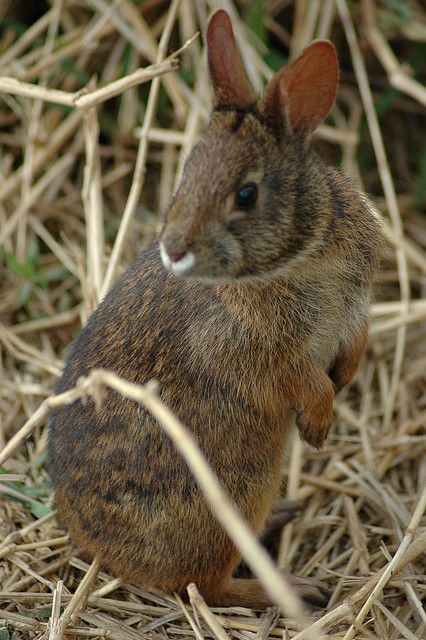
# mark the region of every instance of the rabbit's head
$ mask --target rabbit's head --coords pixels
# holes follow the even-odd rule
[[[322,197],[321,190],[315,188],[315,178],[308,180],[307,175],[319,162],[310,148],[311,134],[327,115],[334,101],[338,80],[338,65],[334,46],[328,41],[315,41],[293,62],[275,75],[259,99],[255,98],[237,50],[229,17],[225,11],[219,10],[211,17],[207,31],[208,63],[214,91],[212,116],[207,130],[188,158],[180,184],[169,208],[160,238],[160,250],[164,266],[177,275],[204,280],[246,280],[267,279],[290,267],[320,242]]]

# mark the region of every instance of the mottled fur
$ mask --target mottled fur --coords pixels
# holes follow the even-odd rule
[[[324,164],[311,149],[307,127],[290,129],[288,114],[277,117],[272,107],[276,89],[255,102],[243,76],[237,77],[236,105],[230,105],[235,78],[221,78],[216,66],[221,59],[216,50],[211,64],[216,106],[207,130],[187,161],[182,180],[167,215],[161,239],[170,255],[193,251],[197,261],[184,280],[165,271],[155,244],[127,270],[81,331],[69,354],[58,391],[68,389],[93,368],[106,368],[138,384],[157,378],[163,400],[193,432],[212,467],[255,531],[260,532],[279,488],[285,440],[295,410],[301,436],[317,447],[323,443],[331,422],[335,391],[349,382],[363,353],[367,334],[367,310],[381,237],[378,223],[360,195],[340,173]],[[230,577],[239,560],[238,553],[206,505],[188,469],[161,428],[141,406],[109,390],[99,411],[92,401],[64,406],[52,415],[49,440],[49,463],[60,517],[76,543],[89,554],[98,555],[106,568],[132,582],[181,592],[194,580],[210,603],[265,606],[270,602],[256,580],[235,580]],[[254,211],[236,211],[235,194],[249,177],[255,175],[259,196]],[[209,34],[225,23],[228,54],[237,55],[223,12],[216,12]],[[296,589],[309,595],[307,583],[294,581]]]

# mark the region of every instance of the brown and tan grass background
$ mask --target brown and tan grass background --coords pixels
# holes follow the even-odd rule
[[[240,0],[144,0],[54,0],[41,2],[2,0],[0,10],[0,450],[0,640],[75,637],[124,639],[229,638],[261,640],[267,637],[408,640],[426,639],[426,517],[426,86],[426,9],[422,0]],[[337,104],[316,138],[321,154],[341,167],[367,191],[384,222],[388,243],[372,309],[369,350],[353,383],[337,398],[334,430],[320,453],[294,440],[284,472],[284,494],[303,503],[302,515],[285,528],[276,550],[278,565],[296,574],[322,578],[332,593],[328,609],[303,618],[289,605],[296,618],[284,618],[275,608],[261,614],[242,608],[210,610],[193,591],[190,606],[170,594],[152,593],[121,582],[80,559],[52,512],[46,461],[46,425],[51,396],[69,343],[119,273],[154,239],[186,157],[208,118],[210,98],[201,36],[211,10],[222,6],[230,12],[250,79],[258,91],[277,68],[315,37],[330,37],[338,49],[341,65],[341,85]],[[147,403],[171,433],[180,429],[156,402],[152,388],[135,390],[114,379],[102,379]],[[195,458],[195,473],[223,518],[227,505],[204,466]],[[229,526],[255,565],[256,555],[231,512]],[[96,392],[100,383],[97,376],[75,393]],[[187,456],[195,455],[190,442],[181,438]]]

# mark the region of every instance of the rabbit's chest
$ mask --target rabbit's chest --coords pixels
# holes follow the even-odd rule
[[[192,356],[198,365],[237,384],[240,390],[249,389],[250,394],[253,386],[261,390],[263,387],[272,388],[275,380],[281,380],[288,370],[298,368],[299,362],[309,356],[325,370],[329,368],[335,357],[341,336],[348,332],[349,313],[342,297],[333,287],[326,291],[305,286],[282,290],[272,289],[258,298],[249,297],[223,300],[214,313],[204,315],[200,321],[190,325],[186,343],[190,345]]]

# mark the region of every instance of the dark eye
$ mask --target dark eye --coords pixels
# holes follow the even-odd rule
[[[258,189],[257,185],[253,183],[249,183],[240,188],[237,194],[237,207],[240,209],[249,209],[253,207],[256,203],[258,196]]]

